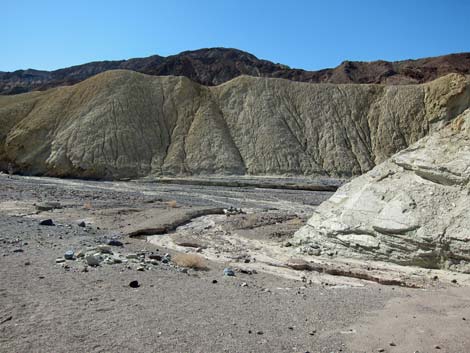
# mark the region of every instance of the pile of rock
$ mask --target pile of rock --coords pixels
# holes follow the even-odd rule
[[[88,266],[95,267],[103,265],[126,264],[128,268],[140,271],[150,270],[153,266],[157,266],[161,263],[166,264],[171,264],[171,255],[169,254],[160,255],[152,252],[142,251],[135,253],[130,253],[124,254],[114,249],[123,245],[121,242],[113,239],[106,244],[99,245],[95,247],[89,247],[75,252],[71,250],[66,251],[62,257],[56,259],[56,263],[61,263],[64,267],[68,267],[67,261],[79,261],[84,263],[86,269]]]

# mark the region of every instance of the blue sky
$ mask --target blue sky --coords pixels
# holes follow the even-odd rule
[[[395,60],[439,55],[448,53],[470,51],[470,1],[466,0],[361,0],[292,0],[288,1],[274,0],[128,0],[0,0],[2,42],[0,60],[0,71],[30,68],[53,69],[99,60],[112,60],[146,56],[154,54],[171,55],[186,50],[218,46],[238,48],[250,52],[258,57],[300,68],[312,70],[335,66],[344,60]]]

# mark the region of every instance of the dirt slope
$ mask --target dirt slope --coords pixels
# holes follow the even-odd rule
[[[470,87],[467,77],[454,75],[423,85],[394,86],[372,85],[331,85],[298,83],[286,80],[243,76],[216,87],[208,87],[197,84],[184,77],[155,77],[122,70],[103,73],[76,85],[20,95],[0,97],[0,159],[4,170],[10,162],[18,171],[39,175],[105,178],[140,177],[149,175],[240,174],[272,174],[349,176],[364,173],[393,154],[426,135],[429,129],[469,106]]]

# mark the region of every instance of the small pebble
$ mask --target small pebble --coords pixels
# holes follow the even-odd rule
[[[138,281],[136,280],[134,280],[130,282],[129,285],[132,288],[136,288],[140,287],[140,285]]]

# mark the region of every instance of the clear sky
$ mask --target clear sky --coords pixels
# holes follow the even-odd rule
[[[1,71],[31,68],[50,70],[97,60],[112,60],[148,56],[154,54],[167,56],[186,50],[219,46],[236,48],[250,52],[258,57],[300,68],[312,70],[335,66],[344,60],[394,60],[432,56],[456,52],[470,51],[470,0],[309,0],[126,0],[0,0],[1,17],[0,28],[2,34],[0,64]]]

